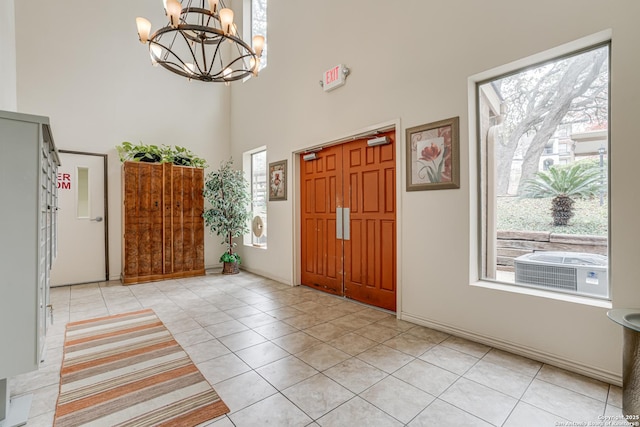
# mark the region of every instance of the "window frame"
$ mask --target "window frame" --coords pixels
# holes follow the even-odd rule
[[[266,234],[264,236],[264,243],[254,242],[254,237],[251,227],[253,219],[256,215],[254,207],[254,156],[258,154],[264,153],[265,159],[265,186],[264,190],[265,194],[264,205],[264,214],[262,218],[265,230],[267,228],[268,214],[268,188],[267,175],[268,171],[267,152],[266,146],[261,146],[243,153],[243,169],[246,175],[249,179],[249,189],[251,197],[251,200],[249,208],[252,213],[252,215],[248,223],[249,232],[243,236],[243,246],[252,247],[262,249],[267,249],[268,238]]]
[[[475,153],[477,170],[475,174],[477,193],[472,198],[472,207],[475,203],[477,212],[476,249],[470,252],[472,266],[475,265],[476,271],[472,267],[471,285],[530,295],[534,295],[610,308],[612,297],[610,261],[607,271],[608,297],[605,298],[564,292],[556,290],[516,285],[515,282],[506,282],[487,275],[487,258],[489,233],[488,226],[489,202],[487,202],[489,195],[495,199],[495,188],[488,189],[488,165],[494,159],[488,160],[486,142],[483,143],[480,87],[491,82],[593,50],[604,47],[608,48],[608,100],[607,123],[611,125],[611,62],[612,44],[611,31],[607,30],[584,38],[479,74],[469,78],[469,90],[470,100],[469,107],[475,110],[470,116],[470,129],[475,129],[476,141],[470,140]],[[611,244],[611,180],[607,178],[607,255],[610,260]],[[611,164],[610,160],[611,144],[610,126],[607,127],[607,149],[606,176],[611,177]],[[566,160],[553,163],[557,165],[566,163]]]

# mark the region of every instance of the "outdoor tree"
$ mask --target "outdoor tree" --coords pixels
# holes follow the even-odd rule
[[[595,196],[602,188],[600,169],[592,162],[577,162],[567,166],[555,166],[544,172],[536,172],[534,178],[523,182],[522,197],[539,198],[551,198],[551,213],[554,226],[566,226],[574,214],[574,206],[575,199]]]
[[[497,193],[503,195],[508,192],[512,161],[518,149],[522,154],[522,171],[517,194],[521,193],[526,182],[534,177],[539,168],[539,161],[545,147],[560,125],[580,123],[594,127],[606,125],[608,117],[608,49],[603,47],[550,63],[492,82],[493,86],[502,98],[507,108],[502,117],[503,123],[499,142],[496,147],[497,165]]]

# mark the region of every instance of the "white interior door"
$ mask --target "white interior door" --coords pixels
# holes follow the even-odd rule
[[[102,281],[107,278],[106,267],[105,230],[106,224],[105,189],[105,156],[60,151],[61,165],[58,170],[58,189],[59,207],[57,219],[57,254],[51,270],[51,286],[57,286]]]

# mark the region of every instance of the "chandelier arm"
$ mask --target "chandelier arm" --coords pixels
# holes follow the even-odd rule
[[[177,67],[186,67],[186,63],[182,61],[182,59],[175,54],[170,48],[166,46],[161,43],[154,40],[150,40],[149,42],[161,47],[164,51],[164,58],[156,62],[162,65],[167,64],[173,65]],[[179,63],[169,60],[169,55],[179,61]]]
[[[193,60],[193,64],[198,70],[199,74],[209,74],[206,71],[206,66],[204,71],[202,70],[199,62],[196,56],[195,51],[190,42],[190,38],[180,26],[177,31],[183,38],[190,54]],[[187,68],[188,68],[185,62],[180,59],[176,54],[172,52],[175,57]],[[204,55],[204,44],[202,44],[203,50]],[[192,74],[190,73],[187,71],[188,74]]]

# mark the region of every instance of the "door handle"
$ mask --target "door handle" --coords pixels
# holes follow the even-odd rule
[[[344,216],[343,235],[343,240],[350,240],[350,208],[343,208],[344,212]]]
[[[92,221],[100,222],[104,219],[102,218],[104,217],[98,216],[95,218],[89,220]]]
[[[343,237],[343,208],[337,206],[336,211],[336,239],[342,239]]]

